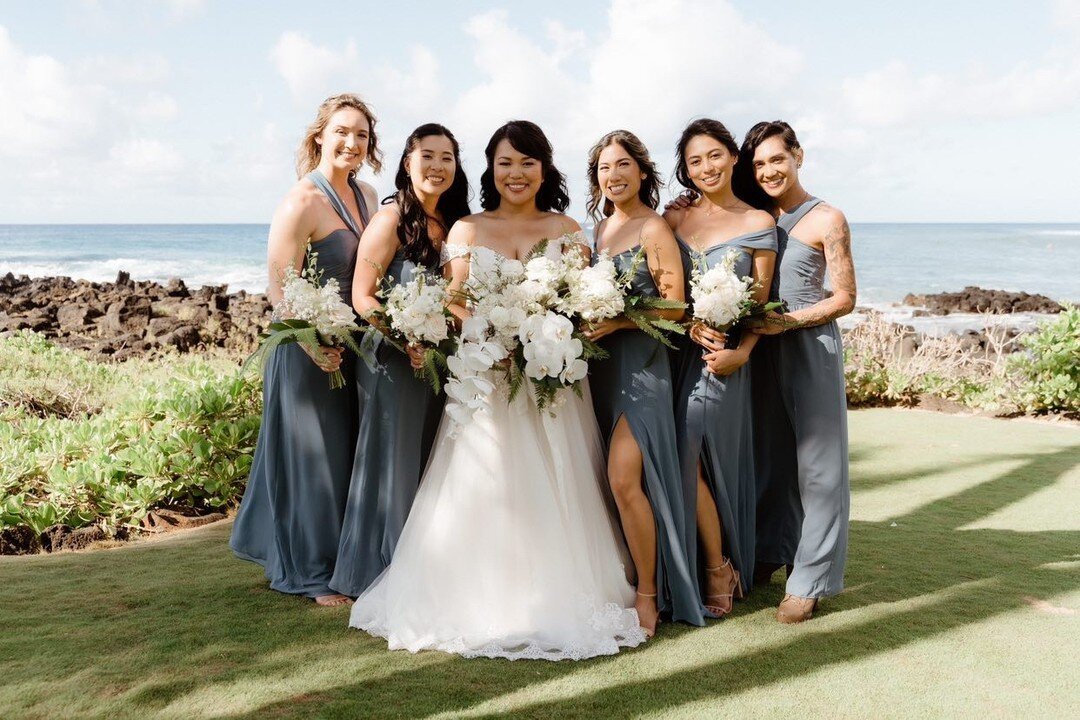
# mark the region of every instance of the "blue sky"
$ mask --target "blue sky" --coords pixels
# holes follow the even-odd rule
[[[421,122],[440,121],[452,128],[464,145],[466,170],[475,187],[483,165],[482,149],[492,129],[511,117],[534,119],[548,131],[575,198],[571,213],[583,215],[584,153],[600,134],[621,126],[639,133],[667,174],[679,131],[691,117],[716,116],[740,136],[757,119],[785,118],[794,124],[808,152],[803,178],[810,190],[845,209],[853,221],[1080,221],[1076,192],[1080,146],[1080,0],[989,4],[975,2],[886,4],[846,2],[707,2],[626,0],[529,3],[441,2],[307,4],[211,0],[0,2],[0,222],[265,222],[291,181],[294,147],[322,97],[346,90],[358,92],[374,105],[387,158],[396,163],[404,136]],[[367,177],[386,193],[393,175]]]

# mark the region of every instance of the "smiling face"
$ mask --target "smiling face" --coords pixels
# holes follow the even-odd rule
[[[798,168],[802,158],[802,149],[788,150],[781,136],[775,134],[761,142],[755,150],[753,160],[755,180],[770,197],[778,198],[798,183]]]
[[[452,184],[457,171],[453,145],[450,139],[444,135],[430,135],[420,139],[414,148],[404,159],[405,168],[408,173],[410,181],[417,193],[432,196],[445,192]]]
[[[596,174],[597,183],[605,198],[615,204],[620,204],[638,195],[643,177],[642,169],[622,145],[614,141],[600,152]]]
[[[369,121],[363,113],[354,108],[342,108],[331,115],[326,125],[316,138],[316,142],[320,147],[320,163],[328,160],[337,168],[351,173],[360,167],[367,156],[371,134]]]
[[[493,177],[495,186],[503,201],[516,205],[521,205],[533,202],[543,183],[543,168],[540,160],[523,154],[514,148],[508,139],[502,139],[496,147],[493,158]]]
[[[702,134],[693,136],[686,145],[684,156],[688,175],[698,190],[705,194],[712,194],[730,186],[732,174],[737,158],[723,143],[709,135]]]

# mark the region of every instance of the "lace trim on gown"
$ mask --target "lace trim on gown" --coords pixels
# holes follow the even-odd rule
[[[617,603],[609,602],[598,607],[592,598],[583,594],[580,598],[581,605],[589,615],[589,625],[597,633],[597,637],[584,639],[578,643],[561,643],[559,648],[550,648],[538,643],[514,646],[508,646],[493,642],[477,647],[470,647],[462,637],[444,642],[418,642],[411,645],[392,641],[390,637],[391,631],[383,621],[374,621],[349,625],[390,641],[389,650],[406,650],[414,654],[426,650],[435,650],[459,655],[469,659],[482,657],[515,660],[546,660],[550,661],[571,660],[576,661],[603,655],[615,655],[624,647],[634,647],[648,641],[635,609],[620,607]]]
[[[441,249],[440,254],[440,264],[444,265],[452,260],[469,255],[470,251],[470,247],[466,245],[456,244],[444,244]]]

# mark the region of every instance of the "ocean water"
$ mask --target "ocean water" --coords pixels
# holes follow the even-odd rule
[[[853,249],[859,286],[859,304],[884,309],[900,303],[907,293],[954,291],[968,285],[1045,294],[1057,300],[1080,301],[1080,224],[917,224],[869,223],[852,225]],[[62,275],[99,281],[113,281],[120,270],[128,271],[134,279],[164,280],[181,277],[190,286],[227,284],[231,290],[263,291],[266,283],[265,250],[267,224],[192,225],[0,225],[0,275],[9,272],[34,276]]]

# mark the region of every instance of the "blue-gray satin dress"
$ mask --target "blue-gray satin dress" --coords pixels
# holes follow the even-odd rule
[[[606,456],[611,435],[620,417],[625,417],[643,458],[643,486],[651,506],[657,530],[657,553],[656,576],[659,610],[675,620],[702,626],[706,615],[697,590],[696,572],[687,555],[696,544],[696,536],[686,524],[684,509],[685,502],[676,446],[676,432],[672,408],[672,386],[669,356],[663,344],[638,330],[620,330],[603,338],[598,342],[609,354],[608,359],[591,361],[589,379],[595,413],[604,439]],[[629,292],[656,297],[660,294],[645,262],[641,261],[633,277]],[[625,272],[639,248],[635,247],[611,257],[620,273]]]
[[[758,499],[757,559],[761,562],[795,565],[785,589],[795,596],[813,598],[834,595],[842,590],[847,548],[850,497],[848,466],[848,443],[843,348],[836,321],[813,327],[788,330],[777,335],[762,337],[754,354],[754,392]],[[789,310],[801,309],[825,299],[826,260],[823,251],[805,244],[790,232],[820,200],[812,198],[778,219],[779,247],[773,295],[786,302]]]
[[[273,590],[315,598],[332,593],[329,584],[334,568],[350,480],[357,429],[357,395],[355,389],[355,357],[346,350],[341,367],[347,385],[331,390],[328,376],[295,343],[277,347],[268,359],[264,371],[262,422],[249,478],[229,542],[235,555],[262,565]],[[324,193],[347,226],[311,243],[311,251],[317,253],[317,268],[323,272],[323,280],[338,279],[342,300],[351,306],[351,291],[360,227],[325,178],[317,170],[307,177]],[[351,184],[365,226],[369,215],[361,190]]]
[[[697,473],[699,462],[716,505],[721,524],[724,553],[740,573],[744,591],[751,588],[755,556],[756,493],[751,395],[751,368],[749,362],[728,376],[718,376],[708,371],[702,358],[704,349],[687,336],[679,339],[680,350],[675,356],[675,414],[683,485],[687,488],[685,515],[696,536]],[[708,268],[719,264],[729,252],[739,254],[733,270],[741,277],[752,276],[754,250],[777,251],[777,236],[775,228],[744,234],[710,247],[702,253]],[[697,252],[679,240],[687,285],[686,297],[691,298],[689,285]],[[738,347],[738,330],[729,333],[728,347]],[[703,568],[699,567],[699,577],[704,577]]]
[[[349,494],[331,587],[342,594],[355,597],[361,594],[390,563],[425,469],[442,413],[445,396],[435,394],[427,382],[416,377],[407,356],[388,342],[380,342],[374,352],[374,359],[358,359],[356,367],[360,396],[361,414]],[[386,270],[385,278],[390,285],[410,281],[418,269],[433,276],[440,274],[440,268],[424,268],[407,259],[403,250],[399,249]]]

